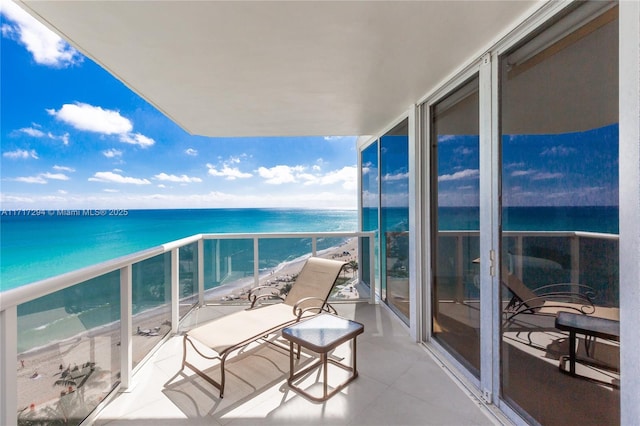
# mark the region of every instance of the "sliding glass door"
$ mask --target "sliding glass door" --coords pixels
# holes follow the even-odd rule
[[[607,3],[587,2],[559,19],[500,58],[502,223],[500,276],[502,281],[501,374],[502,397],[518,412],[542,424],[619,424],[619,344],[616,340],[579,336],[575,341],[580,360],[573,376],[565,358],[571,349],[569,334],[557,327],[558,312],[569,312],[588,325],[593,317],[619,320],[618,275],[618,31],[617,8]]]
[[[476,376],[480,376],[480,302],[479,251],[480,245],[479,200],[479,114],[478,77],[474,77],[445,98],[434,105],[431,110],[432,123],[431,146],[431,181],[432,205],[431,213],[432,237],[431,245],[432,249],[431,267],[432,273],[432,330],[434,338]]]

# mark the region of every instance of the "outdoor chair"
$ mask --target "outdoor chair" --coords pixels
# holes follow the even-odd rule
[[[505,325],[521,314],[529,314],[555,316],[560,312],[569,312],[616,320],[619,320],[619,308],[598,306],[594,305],[595,292],[591,287],[574,283],[559,283],[543,286],[533,290],[528,287],[514,274],[503,268],[502,275],[504,285],[509,289],[513,296],[504,309]]]
[[[220,398],[223,398],[225,383],[225,363],[228,356],[234,351],[263,338],[293,323],[324,311],[336,312],[326,302],[345,263],[339,261],[313,257],[307,260],[285,299],[280,303],[261,305],[262,301],[278,296],[273,293],[274,287],[257,286],[248,295],[251,305],[248,309],[234,313],[199,326],[185,333],[183,343],[183,358],[181,371],[188,367],[210,383],[220,391]],[[192,364],[187,361],[187,342],[202,357],[210,360],[219,359],[221,376],[218,382]],[[216,352],[218,356],[209,356],[202,353],[194,342],[198,342]]]

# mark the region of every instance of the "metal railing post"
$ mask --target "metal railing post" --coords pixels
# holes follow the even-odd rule
[[[259,285],[259,239],[258,237],[254,237],[253,242],[254,240],[254,266],[253,270],[254,276],[254,287],[258,287]]]
[[[570,281],[572,284],[576,284],[571,291],[579,292],[579,287],[576,285],[580,283],[580,237],[574,234],[570,239],[570,245],[571,267],[571,274]],[[592,283],[583,283],[588,285],[592,285]]]
[[[375,238],[372,234],[369,237],[369,251],[370,281],[371,279],[370,288],[371,288],[370,295],[370,303],[375,305],[376,301],[376,291],[377,281],[375,273],[375,265],[376,261],[375,250]]]
[[[170,274],[171,278],[171,332],[175,334],[178,330],[179,314],[179,305],[180,301],[179,288],[179,248],[171,249],[171,270]]]
[[[0,393],[2,396],[0,399],[0,424],[10,425],[17,424],[17,374],[16,370],[17,360],[17,306],[10,306],[0,311],[0,333],[2,345],[0,347]]]
[[[203,306],[205,302],[204,299],[204,240],[202,237],[198,242],[198,305]]]
[[[121,310],[120,314],[121,320],[120,353],[121,389],[128,389],[131,385],[132,367],[133,363],[132,348],[133,344],[132,304],[132,265],[128,265],[120,269],[120,300]]]

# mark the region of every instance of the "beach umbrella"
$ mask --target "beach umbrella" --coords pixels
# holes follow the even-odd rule
[[[69,379],[60,379],[55,381],[53,386],[61,386],[66,388],[70,386],[77,387],[77,383],[73,380]]]

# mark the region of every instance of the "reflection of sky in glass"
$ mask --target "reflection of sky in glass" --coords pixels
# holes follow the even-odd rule
[[[503,206],[618,206],[618,125],[614,124],[600,128],[581,132],[550,135],[503,135],[502,186]],[[438,202],[440,206],[478,206],[479,182],[479,140],[477,135],[438,135]]]
[[[581,132],[551,135],[503,135],[503,206],[618,206],[618,125],[614,124],[600,128]]]
[[[408,135],[402,135],[392,136],[388,135],[381,138],[381,160],[380,169],[382,198],[381,202],[383,207],[408,207],[409,180],[408,173]]]
[[[362,180],[361,184],[362,188],[361,194],[362,200],[362,227],[363,231],[378,230],[377,219],[378,191],[378,144],[375,142],[362,151],[361,157],[362,167],[361,171],[362,175]]]
[[[475,207],[479,205],[479,135],[438,135],[438,206]]]

